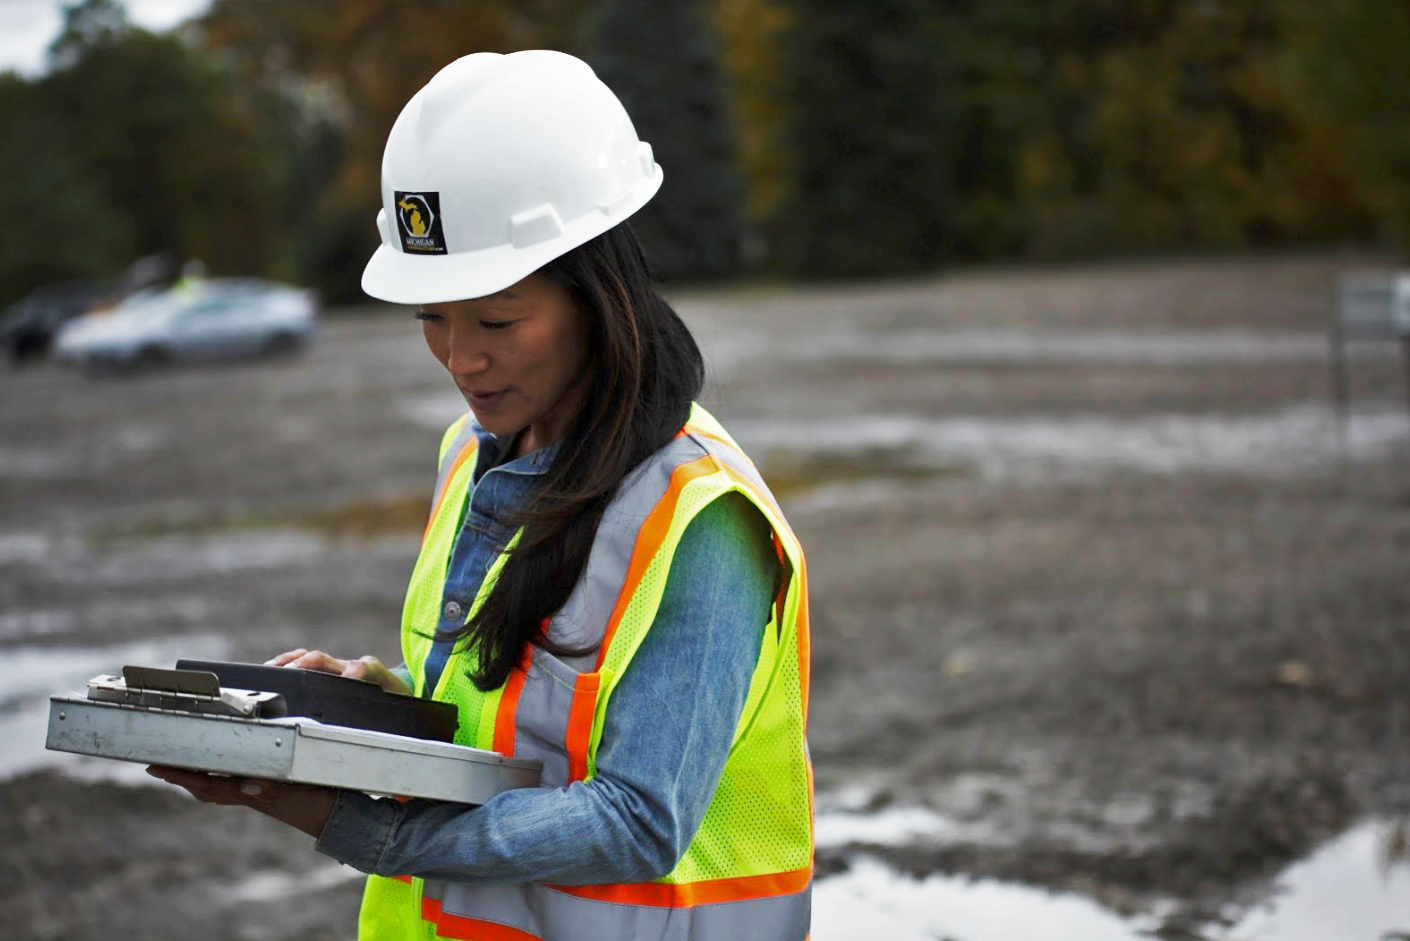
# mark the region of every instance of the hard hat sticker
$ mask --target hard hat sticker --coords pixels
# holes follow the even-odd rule
[[[399,233],[403,252],[408,253],[445,255],[447,251],[439,211],[439,192],[414,192],[394,191],[395,206]]]

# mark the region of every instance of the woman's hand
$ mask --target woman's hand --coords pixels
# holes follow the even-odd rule
[[[375,657],[364,656],[355,660],[346,660],[334,657],[321,651],[299,648],[282,653],[265,663],[270,666],[285,666],[331,673],[346,677],[374,682],[387,692],[408,695],[412,692],[397,674]]]
[[[316,838],[320,835],[336,799],[337,789],[261,779],[237,778],[163,766],[149,766],[147,773],[162,780],[182,787],[199,801],[226,806],[245,806],[292,826]],[[406,694],[411,692],[403,681],[377,658],[366,656],[351,661],[337,658],[320,651],[300,648],[280,654],[265,663],[270,666],[284,666],[325,672],[376,683],[388,692]]]
[[[183,788],[199,801],[220,805],[248,807],[294,827],[315,838],[320,836],[335,801],[337,790],[330,788],[260,779],[234,778],[162,766],[151,766],[146,769],[148,774]]]

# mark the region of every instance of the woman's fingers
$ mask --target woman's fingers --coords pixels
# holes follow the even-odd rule
[[[394,693],[406,694],[410,692],[403,680],[377,658],[373,656],[368,655],[349,662],[342,674],[344,676],[376,683],[386,691]]]
[[[226,777],[162,766],[151,766],[146,769],[148,774],[185,788],[196,800],[218,805],[247,807],[277,819],[315,837],[319,836],[336,798],[336,791],[330,788],[260,779]]]
[[[389,692],[410,693],[405,683],[375,656],[364,656],[351,661],[337,658],[320,651],[298,648],[280,654],[264,663],[269,666],[283,666],[338,674],[342,676],[376,683]]]
[[[146,769],[148,774],[186,789],[196,799],[203,802],[221,805],[245,805],[247,801],[240,789],[242,782],[238,779],[211,775],[203,772],[159,766],[152,766]]]
[[[310,650],[306,648],[298,648],[280,654],[264,663],[269,666],[286,666],[295,668],[315,670],[325,672],[342,673],[348,662],[319,650]]]
[[[380,667],[380,663],[376,658],[366,656],[355,660],[345,661],[345,666],[341,672],[342,676],[349,678],[375,681],[375,667]]]
[[[349,662],[325,653],[319,650],[309,650],[301,649],[283,654],[268,663],[271,665],[338,674],[343,674]]]

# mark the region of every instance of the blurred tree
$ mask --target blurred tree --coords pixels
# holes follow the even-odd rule
[[[753,231],[760,231],[778,209],[784,197],[791,173],[784,130],[789,109],[777,64],[789,26],[789,16],[777,0],[714,0],[713,21],[722,43],[722,61],[729,79],[730,114],[737,132],[738,163],[747,181],[746,211]],[[745,254],[761,255],[766,252],[761,245]]]
[[[231,75],[174,35],[157,36],[129,25],[121,5],[111,0],[87,0],[66,9],[62,33],[51,46],[50,72],[32,83],[11,75],[6,81],[0,164],[0,202],[18,217],[48,218],[56,234],[38,240],[23,227],[0,237],[1,293],[12,294],[36,282],[74,275],[115,275],[138,257],[162,253],[178,258],[199,257],[216,273],[292,274],[288,246],[298,235],[302,207],[288,200],[291,142],[258,97],[237,87]],[[39,217],[33,208],[36,193],[43,193],[44,207]]]
[[[68,68],[75,64],[85,55],[95,49],[117,45],[127,38],[132,30],[123,6],[114,0],[83,0],[63,8],[64,21],[61,34],[51,45],[49,51],[51,67]]]
[[[945,4],[946,33],[967,37],[953,46],[964,89],[964,142],[956,167],[960,251],[970,256],[1020,252],[1042,258],[1162,249],[1220,248],[1354,237],[1369,232],[1367,206],[1359,199],[1344,149],[1283,75],[1287,25],[1281,0],[1225,0],[1203,3],[1160,0],[994,0]]]
[[[162,251],[204,259],[214,272],[259,273],[275,271],[298,227],[302,208],[287,203],[288,143],[258,105],[236,86],[231,76],[173,36],[158,36],[125,24],[120,6],[110,0],[90,0],[67,11],[64,31],[53,46],[53,69],[38,85],[44,112],[64,118],[76,155],[107,201],[127,219],[130,258]]]
[[[744,186],[736,162],[736,152],[717,38],[700,0],[604,0],[591,24],[592,52],[588,58],[600,78],[620,97],[641,139],[649,142],[667,177],[659,194],[630,221],[642,239],[657,275],[665,279],[709,279],[735,274],[742,268],[744,243]]]
[[[959,93],[951,67],[950,42],[935,0],[787,0],[792,26],[781,66],[792,105],[786,133],[793,179],[770,227],[785,269],[801,276],[850,276],[892,274],[931,268],[951,255],[955,236],[954,181]]]
[[[381,156],[391,125],[410,96],[451,60],[473,52],[507,52],[523,48],[571,48],[581,31],[583,0],[439,0],[414,4],[398,0],[350,0],[291,3],[280,0],[216,0],[201,21],[207,42],[254,88],[277,89],[293,87],[321,102],[318,113],[317,149],[305,151],[304,165],[315,175],[309,186],[313,225],[304,256],[314,279],[332,299],[358,299],[361,268],[379,241],[374,221],[379,204]]]
[[[1344,161],[1317,141],[1303,104],[1278,73],[1282,23],[1273,0],[1226,0],[1217,4],[1155,2],[1127,5],[1108,2],[1107,21],[1122,24],[1111,41],[1085,51],[1067,33],[1053,83],[1062,95],[1081,90],[1087,103],[1077,135],[1039,134],[1020,152],[1020,194],[1033,205],[1035,227],[1028,247],[1039,255],[1061,254],[1070,243],[1091,251],[1287,244],[1301,239],[1329,237],[1357,224],[1356,208],[1345,199],[1327,199],[1339,189],[1327,182],[1339,176],[1348,183]],[[1065,28],[1090,26],[1074,9]]]
[[[1410,54],[1410,5],[1374,0],[1285,0],[1288,34],[1286,59],[1293,89],[1308,103],[1312,123],[1324,145],[1337,145],[1355,168],[1355,187],[1379,220],[1383,234],[1395,240],[1403,251],[1410,250]]]
[[[129,239],[123,219],[106,200],[99,186],[78,157],[79,147],[66,124],[43,108],[35,85],[12,73],[0,74],[0,215],[11,222],[0,231],[0,308],[45,283],[83,277],[110,275],[127,260],[122,250]]]

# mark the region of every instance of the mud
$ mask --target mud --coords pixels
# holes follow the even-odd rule
[[[907,284],[682,292],[677,299],[712,362],[708,401],[776,483],[811,562],[814,679],[810,731],[826,840],[818,852],[821,877],[865,876],[881,863],[893,878],[982,877],[1075,894],[1161,938],[1223,938],[1269,891],[1275,874],[1363,820],[1410,816],[1410,428],[1397,345],[1375,340],[1353,346],[1354,419],[1344,439],[1330,410],[1325,334],[1337,276],[1374,258],[1298,257],[1054,270],[991,270]],[[399,606],[429,495],[439,429],[460,407],[405,313],[372,308],[331,316],[309,354],[295,361],[86,379],[50,366],[0,373],[0,647],[14,663],[75,664],[183,637],[219,638],[229,657],[255,659],[298,644],[394,659]],[[51,755],[0,782],[0,937],[23,939],[150,938],[275,939],[352,937],[359,883],[309,850],[307,838],[252,815],[194,804],[178,793]],[[0,750],[34,755],[22,717],[52,691],[14,675],[0,681]],[[943,912],[911,927],[945,937]]]

